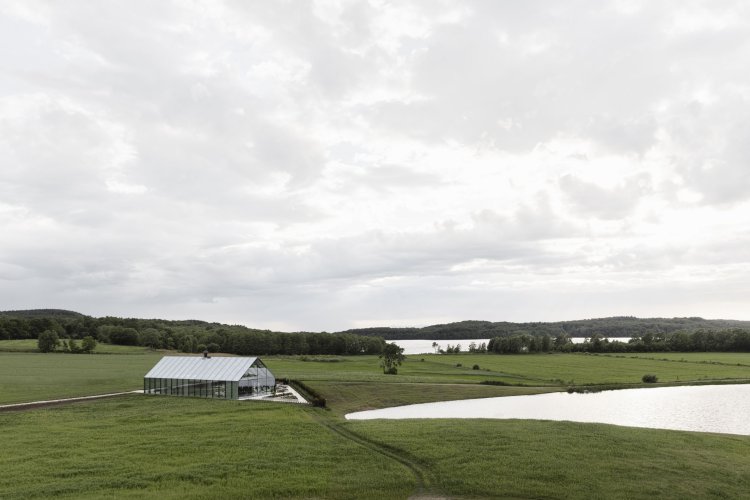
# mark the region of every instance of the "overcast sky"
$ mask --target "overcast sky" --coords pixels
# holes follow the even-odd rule
[[[742,1],[461,1],[387,2],[217,1],[173,2],[133,1],[39,2],[23,0],[0,3],[0,309],[67,308],[87,314],[205,320],[284,330],[332,330],[369,326],[417,326],[465,319],[543,321],[622,315],[750,319],[750,4]]]

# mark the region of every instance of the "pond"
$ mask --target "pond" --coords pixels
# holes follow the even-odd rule
[[[526,396],[517,396],[419,404],[346,414],[346,419],[469,418],[561,420],[580,422],[601,423],[625,426],[750,435],[750,385],[704,385],[607,391],[596,393],[582,394],[554,393]]]

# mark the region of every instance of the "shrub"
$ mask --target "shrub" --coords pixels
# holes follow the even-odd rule
[[[481,367],[477,364],[474,364],[472,368],[474,370],[479,370],[480,368]]]
[[[303,396],[307,396],[313,406],[325,408],[326,406],[326,401],[324,397],[314,389],[302,382],[298,380],[291,380],[285,378],[284,381],[289,385],[294,387],[298,392],[302,393]]]
[[[462,364],[461,363],[457,363],[456,366],[457,367],[462,367]]]
[[[138,335],[138,331],[132,328],[118,327],[114,327],[109,332],[109,340],[112,344],[123,345],[138,345],[139,338]]]
[[[93,352],[96,347],[97,343],[95,339],[91,336],[87,336],[82,339],[82,347],[81,345],[82,352],[89,353]]]
[[[384,369],[384,373],[387,374],[397,375],[397,368],[394,366],[392,366],[392,367]]]
[[[642,381],[645,383],[656,383],[658,379],[656,375],[651,374],[647,374],[642,377]]]

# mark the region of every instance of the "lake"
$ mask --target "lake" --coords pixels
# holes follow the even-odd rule
[[[447,340],[434,340],[412,339],[405,340],[398,340],[388,341],[396,344],[400,347],[404,348],[404,354],[416,354],[435,353],[435,350],[432,345],[436,341],[441,349],[446,349],[448,345],[454,346],[460,343],[462,352],[468,352],[469,344],[474,341],[478,347],[483,341],[485,344],[489,342],[489,339],[469,339]]]
[[[478,346],[482,343],[488,344],[490,339],[471,339],[443,340],[429,339],[431,340],[417,339],[395,340],[391,341],[399,346],[404,348],[404,354],[410,355],[419,354],[434,353],[435,351],[432,345],[433,342],[437,342],[440,348],[445,350],[449,344],[453,346],[460,343],[462,352],[468,352],[468,347],[471,342],[475,342]],[[574,337],[570,340],[576,344],[585,342],[586,338],[582,337]],[[627,343],[631,337],[624,338],[610,338],[611,342],[615,340]]]
[[[562,420],[579,422],[600,423],[637,427],[750,435],[750,384],[744,385],[711,385],[619,390],[585,394],[554,393],[526,396],[516,396],[420,404],[352,413],[345,416],[349,419],[468,418]]]

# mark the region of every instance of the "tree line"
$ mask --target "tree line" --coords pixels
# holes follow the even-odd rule
[[[96,318],[71,311],[56,310],[0,311],[0,339],[38,339],[42,331],[54,332],[58,338],[81,340],[88,336],[99,342],[192,352],[210,351],[247,355],[319,355],[381,354],[386,340],[405,338],[451,339],[456,338],[491,338],[486,347],[487,352],[514,354],[532,352],[594,352],[613,353],[671,351],[685,352],[700,351],[750,352],[750,322],[726,320],[706,320],[699,318],[645,319],[621,317],[550,323],[499,323],[470,321],[420,328],[377,328],[350,330],[335,333],[319,332],[279,332],[193,320],[178,321],[155,319],[107,317]],[[570,337],[588,337],[588,341],[581,344],[572,344]],[[468,352],[484,352],[485,346],[470,346]],[[614,339],[625,336],[633,337],[629,342],[619,342]],[[461,352],[462,348],[457,343],[450,352]]]
[[[176,321],[151,319],[107,317],[97,318],[69,311],[52,310],[54,314],[40,314],[38,310],[30,311],[10,311],[0,313],[0,339],[38,339],[43,332],[52,332],[60,339],[83,339],[89,336],[99,342],[123,345],[143,346],[158,349],[174,349],[186,352],[201,352],[205,350],[243,355],[313,355],[324,354],[335,355],[380,354],[385,343],[382,338],[361,336],[349,333],[301,332],[292,333],[253,329],[238,325],[228,325],[192,320]]]
[[[676,318],[639,318],[628,316],[555,322],[528,322],[524,323],[477,321],[466,321],[428,326],[420,328],[400,328],[378,327],[347,330],[346,332],[369,336],[378,336],[388,340],[417,339],[444,340],[489,338],[523,336],[541,336],[548,335],[553,339],[561,335],[567,335],[571,337],[589,337],[598,334],[608,338],[623,337],[639,337],[650,333],[655,335],[703,330],[718,330],[735,328],[750,329],[750,321],[722,320],[708,320],[698,317]]]
[[[662,352],[750,352],[750,330],[734,328],[715,331],[701,330],[691,332],[683,331],[668,333],[647,333],[641,336],[635,336],[627,341],[609,339],[598,333],[591,336],[582,343],[573,343],[569,335],[561,334],[553,338],[548,335],[537,336],[525,335],[491,338],[487,345],[488,352],[503,354],[515,354],[549,352],[629,353]]]

